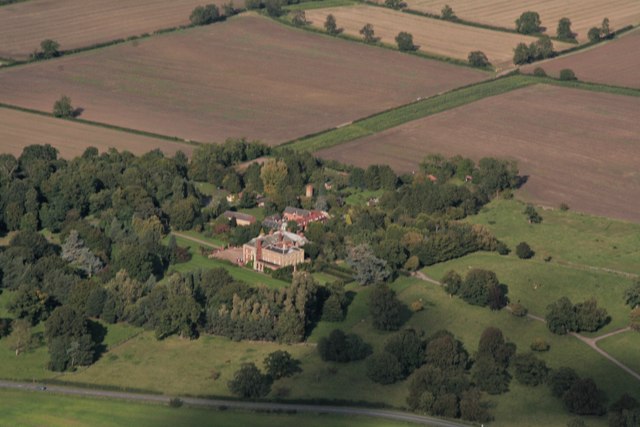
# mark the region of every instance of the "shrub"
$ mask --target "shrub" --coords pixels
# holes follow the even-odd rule
[[[542,338],[538,337],[534,339],[530,345],[530,349],[533,351],[542,352],[548,351],[550,348],[550,344],[545,340]]]
[[[520,242],[516,247],[516,255],[521,259],[529,259],[531,258],[536,254],[526,242]]]
[[[528,34],[537,33],[541,32],[541,21],[538,12],[528,11],[523,13],[515,22],[516,26],[516,31],[523,34]]]
[[[517,317],[523,317],[527,315],[528,311],[526,307],[519,303],[512,303],[507,307],[509,307],[511,314]]]
[[[74,118],[74,109],[71,103],[71,99],[67,96],[64,95],[54,103],[53,110],[53,116],[60,118]]]
[[[395,40],[400,51],[416,51],[419,47],[413,44],[413,35],[407,32],[401,32],[396,36]]]
[[[510,249],[508,247],[505,243],[500,241],[500,242],[497,243],[496,250],[500,255],[507,255],[510,253]]]
[[[468,57],[468,61],[470,65],[477,67],[488,67],[491,65],[488,59],[485,54],[481,51],[473,51],[469,53]]]
[[[564,212],[568,211],[570,208],[568,204],[566,203],[562,203],[559,205],[559,209]]]
[[[182,407],[184,402],[179,398],[175,397],[177,398],[171,398],[169,401],[169,406],[175,408],[177,408]]]
[[[571,81],[578,80],[574,72],[570,69],[564,69],[560,71],[559,79],[563,81]]]
[[[548,75],[542,67],[536,67],[533,72],[533,75],[537,77],[545,77]]]
[[[537,224],[541,223],[543,219],[539,213],[538,213],[533,205],[529,204],[525,207],[524,213],[527,218],[529,224]]]

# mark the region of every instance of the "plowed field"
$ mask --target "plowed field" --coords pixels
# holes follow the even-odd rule
[[[566,17],[572,21],[572,30],[578,34],[578,41],[587,41],[587,32],[592,27],[601,25],[603,18],[608,17],[612,29],[621,28],[628,25],[640,23],[640,1],[634,0],[498,0],[406,0],[410,8],[439,15],[443,6],[449,4],[459,18],[474,22],[509,28],[515,28],[515,21],[523,12],[534,11],[540,14],[542,25],[546,27],[548,35],[555,36],[558,22],[561,18]]]
[[[69,159],[81,155],[87,148],[92,146],[98,148],[101,153],[111,148],[115,148],[121,151],[126,150],[136,154],[143,154],[154,149],[159,149],[166,155],[172,155],[179,150],[190,156],[194,148],[193,145],[186,144],[148,137],[90,125],[31,114],[4,108],[0,108],[0,154],[7,153],[17,156],[21,154],[24,147],[36,144],[49,144],[58,149],[61,157]]]
[[[574,210],[610,217],[640,221],[640,172],[637,165],[640,154],[640,122],[637,115],[640,110],[640,98],[599,93],[549,86],[537,85],[489,98],[455,109],[396,127],[383,132],[319,152],[319,156],[363,166],[384,163],[404,172],[418,169],[421,160],[429,153],[440,153],[450,156],[459,154],[477,159],[487,156],[517,160],[522,174],[529,177],[522,190],[525,198],[547,206],[557,206],[564,201]]]
[[[551,76],[558,77],[560,70],[567,68],[572,69],[580,80],[634,88],[640,89],[640,29],[634,31],[619,38],[567,56],[563,56],[541,63],[531,65],[524,68],[525,72],[531,72],[536,67],[540,66]]]
[[[230,137],[246,137],[274,144],[339,125],[352,120],[424,97],[489,78],[487,73],[293,29],[261,17],[243,15],[224,22],[46,61],[0,70],[0,102],[49,112],[54,102],[62,94],[70,96],[75,107],[84,108],[82,118],[129,128],[206,142],[218,142]]]
[[[134,35],[138,35],[160,29],[188,24],[191,11],[197,6],[203,4],[202,0],[32,0],[5,6],[0,8],[0,57],[7,57],[17,59],[24,59],[38,47],[43,39],[53,39],[61,44],[61,49],[72,49]],[[224,0],[213,0],[206,2],[221,5]],[[239,6],[242,2],[237,1],[233,3]]]
[[[479,50],[485,53],[492,64],[499,69],[514,67],[512,61],[514,48],[521,42],[530,43],[537,41],[534,37],[495,31],[438,20],[371,6],[358,5],[351,7],[340,7],[324,9],[315,9],[306,11],[306,17],[315,26],[322,28],[328,14],[333,14],[339,27],[343,27],[346,33],[360,38],[359,30],[367,23],[372,24],[377,37],[381,37],[381,41],[396,46],[395,38],[399,32],[404,31],[411,33],[415,44],[419,46],[421,51],[454,58],[466,61],[470,52]],[[554,42],[555,50],[565,49],[572,46],[566,43]]]

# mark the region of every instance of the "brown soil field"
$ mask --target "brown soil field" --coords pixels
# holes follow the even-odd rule
[[[263,17],[242,15],[224,22],[51,60],[0,70],[0,102],[48,112],[62,93],[70,96],[75,107],[83,108],[82,118],[119,126],[204,142],[218,142],[230,137],[246,137],[274,144],[339,125],[352,120],[424,97],[489,78],[487,73],[290,28]]]
[[[22,112],[5,108],[0,108],[0,154],[9,153],[17,157],[21,154],[24,147],[36,144],[49,144],[58,149],[61,157],[69,159],[83,154],[85,149],[92,146],[98,148],[101,153],[111,148],[115,148],[121,151],[126,150],[136,154],[143,154],[157,148],[167,155],[172,155],[181,150],[189,157],[194,149],[193,145],[186,144],[148,137],[85,124]]]
[[[640,89],[640,30],[633,30],[632,32],[622,35],[619,39],[615,39],[586,50],[540,63],[533,64],[522,69],[526,72],[531,72],[540,65],[550,76],[558,77],[561,70],[567,68],[572,69],[580,80]]]
[[[343,27],[346,33],[360,38],[359,30],[367,23],[372,24],[377,37],[381,37],[381,41],[396,46],[395,38],[401,30],[413,34],[414,44],[420,46],[420,50],[429,53],[456,58],[466,61],[470,52],[479,50],[485,53],[492,64],[499,69],[512,68],[513,49],[521,42],[530,43],[538,40],[534,37],[500,32],[442,21],[376,7],[361,5],[350,7],[341,7],[322,9],[315,9],[306,11],[306,17],[315,26],[323,28],[324,23],[328,14],[333,14],[339,27]],[[565,49],[572,46],[566,43],[554,42],[556,50]]]
[[[546,33],[555,37],[558,21],[565,16],[572,21],[572,29],[580,42],[587,41],[587,32],[592,27],[601,25],[603,18],[608,17],[612,29],[640,23],[640,2],[636,0],[493,0],[406,0],[409,8],[439,15],[445,3],[450,5],[458,17],[465,20],[507,28],[515,28],[515,21],[523,12],[534,11],[540,14],[542,25],[547,28]]]
[[[38,47],[43,39],[52,39],[61,43],[61,49],[73,49],[134,35],[138,35],[160,29],[188,24],[191,11],[197,6],[205,3],[201,0],[31,0],[6,6],[0,7],[0,57],[24,59]],[[211,0],[206,3],[223,4],[227,0]],[[233,3],[242,5],[242,0]]]
[[[420,161],[429,153],[441,153],[448,156],[460,154],[477,160],[486,156],[517,160],[521,174],[528,176],[528,181],[520,191],[525,199],[547,206],[557,206],[564,201],[574,210],[627,220],[640,221],[640,171],[637,166],[640,155],[640,122],[637,115],[640,110],[640,98],[577,90],[552,86],[537,85],[486,99],[399,126],[377,134],[319,152],[318,156],[363,166],[380,163],[389,164],[401,173],[418,170]]]

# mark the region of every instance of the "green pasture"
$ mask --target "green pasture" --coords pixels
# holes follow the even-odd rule
[[[636,372],[640,374],[640,332],[634,331],[629,331],[609,337],[597,342],[598,347],[604,350]]]
[[[42,426],[55,427],[118,427],[125,426],[148,427],[179,427],[186,426],[235,427],[251,426],[256,427],[279,427],[292,426],[323,427],[406,427],[410,424],[364,417],[305,414],[294,415],[257,413],[238,411],[224,411],[209,409],[185,407],[177,408],[156,404],[137,403],[96,398],[58,395],[47,392],[37,392],[6,390],[0,390],[0,411],[2,411],[2,424],[17,427],[38,427]]]

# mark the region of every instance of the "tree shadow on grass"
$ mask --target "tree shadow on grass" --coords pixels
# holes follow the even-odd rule
[[[100,323],[92,320],[88,320],[89,331],[95,346],[94,357],[94,362],[100,359],[101,356],[107,351],[107,347],[103,342],[105,338],[108,331],[106,327]]]

